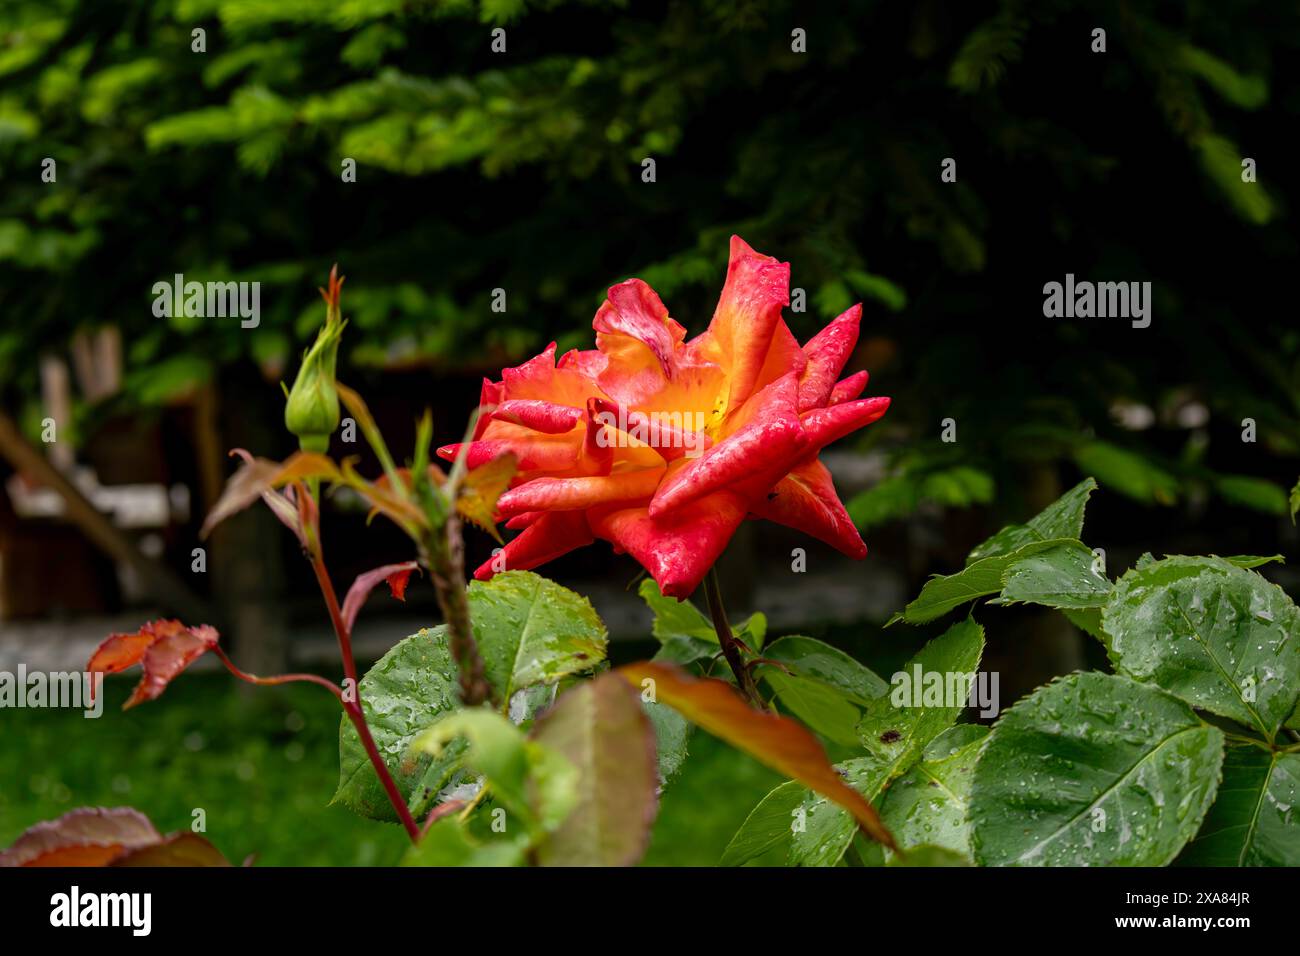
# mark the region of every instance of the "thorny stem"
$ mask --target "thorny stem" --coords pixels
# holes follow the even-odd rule
[[[351,634],[345,622],[321,552],[317,534],[317,545],[311,556],[313,569],[328,609],[339,644],[345,676],[350,682],[351,700],[345,695],[340,698],[343,708],[353,725],[394,809],[412,841],[418,842],[421,832],[375,744],[364,715],[351,643]]]
[[[325,688],[341,701],[343,692],[338,686],[328,679],[315,674],[301,673],[293,673],[263,677],[243,671],[234,664],[219,646],[214,646],[212,650],[234,676],[249,683],[262,686],[273,686],[293,682],[310,682]]]
[[[451,509],[443,527],[429,532],[421,542],[422,562],[428,568],[448,630],[450,651],[458,666],[462,701],[467,706],[478,706],[491,698],[491,688],[485,676],[484,662],[473,636],[464,573],[463,541],[458,516]]]
[[[712,619],[724,656],[736,679],[743,696],[758,710],[767,710],[750,670],[746,667],[740,652],[740,643],[735,637],[730,627],[722,600],[716,568],[710,568],[705,580],[705,593]]]

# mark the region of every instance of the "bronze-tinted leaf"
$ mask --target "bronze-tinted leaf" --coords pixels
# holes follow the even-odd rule
[[[893,849],[894,841],[867,800],[845,782],[830,763],[821,745],[811,733],[795,721],[751,708],[729,684],[719,680],[694,678],[676,666],[652,662],[641,662],[619,668],[618,672],[638,689],[652,691],[656,700],[673,707],[698,726],[719,737],[775,770],[802,783],[848,810],[871,838]]]
[[[500,536],[495,526],[497,501],[508,487],[518,468],[518,460],[514,454],[507,453],[469,471],[459,489],[456,505],[458,512],[465,518],[500,541]]]
[[[414,560],[400,563],[382,566],[359,575],[349,589],[342,607],[342,616],[350,633],[357,616],[373,588],[383,581],[387,582],[393,597],[404,601],[405,591],[410,575],[419,567]]]
[[[128,709],[160,695],[171,680],[206,651],[216,646],[219,636],[215,629],[207,625],[189,627],[176,620],[161,620],[147,623],[136,633],[110,635],[93,653],[86,667],[88,672],[113,673],[141,663],[144,676],[122,709]]]
[[[228,862],[214,846],[201,836],[188,831],[162,836],[144,814],[130,807],[111,808],[77,808],[54,820],[38,823],[23,833],[10,848],[0,853],[0,867],[203,866],[230,866]]]
[[[81,808],[75,809],[54,820],[37,823],[22,834],[11,847],[0,853],[0,866],[46,867],[51,866],[104,866],[131,850],[155,844],[163,839],[146,816],[129,807],[113,808]]]

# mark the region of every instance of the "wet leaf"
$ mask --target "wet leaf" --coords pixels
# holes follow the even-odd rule
[[[757,672],[773,689],[781,706],[814,730],[833,741],[851,746],[858,742],[856,727],[861,715],[861,708],[874,698],[887,694],[888,685],[883,679],[845,653],[821,641],[801,636],[787,636],[774,641],[762,655],[777,664],[763,664]]]
[[[976,861],[985,865],[1161,866],[1171,861],[1197,830],[1216,792],[1223,755],[1223,732],[1200,721],[1188,705],[1162,690],[1122,677],[1083,672],[1057,680],[1016,704],[998,720],[975,770],[970,799],[971,844]]]
[[[467,595],[476,639],[484,657],[487,676],[508,706],[516,691],[595,667],[604,659],[606,631],[587,600],[530,572],[504,572],[488,582],[471,582]],[[436,760],[427,754],[407,753],[416,734],[459,704],[458,671],[448,649],[444,624],[408,638],[391,649],[360,681],[361,699],[375,741],[402,793],[408,796],[412,813],[418,816],[436,801],[439,790],[451,783],[460,763],[454,745]],[[344,716],[340,732],[340,784],[333,799],[366,817],[394,821],[395,815],[350,721]]]
[[[906,770],[919,757],[930,742],[954,724],[966,706],[970,687],[977,674],[984,645],[984,629],[971,618],[952,626],[943,634],[927,643],[892,679],[889,693],[870,702],[858,727],[862,745],[886,763],[891,778]]]
[[[1271,739],[1296,706],[1300,690],[1300,613],[1285,592],[1259,575],[1214,557],[1171,557],[1128,572],[1118,582],[1114,599],[1103,611],[1103,628],[1109,637],[1108,652],[1118,671],[1138,680],[1154,683],[1196,706],[1253,727]]]
[[[1010,553],[1028,544],[1052,540],[1081,538],[1086,506],[1090,495],[1098,486],[1094,479],[1088,477],[1067,492],[1024,525],[1007,526],[971,551],[967,561],[968,565],[988,557]]]
[[[606,657],[606,629],[587,599],[539,575],[525,571],[506,571],[486,582],[474,581],[469,586],[469,600],[475,638],[484,659],[487,678],[503,700],[509,700],[516,690],[541,683],[554,683],[563,677],[592,669]]]
[[[485,708],[465,708],[448,713],[418,735],[411,743],[411,751],[427,753],[436,759],[444,756],[448,744],[462,737],[467,743],[460,753],[461,765],[483,775],[490,794],[536,836],[556,828],[568,817],[575,805],[578,770],[556,750],[527,738],[522,731],[501,714]]]
[[[805,789],[792,827],[789,863],[799,866],[836,866],[853,842],[857,827],[852,817],[843,809],[820,794]],[[848,785],[867,801],[875,802],[889,781],[890,766],[873,755],[846,760],[836,767]]]
[[[784,846],[788,855],[795,815],[810,791],[799,782],[790,780],[774,788],[754,808],[728,844],[720,861],[720,866],[739,866],[758,859],[777,848]]]
[[[1109,599],[1114,586],[1097,565],[1097,556],[1080,541],[1071,541],[1017,560],[1004,571],[1002,592],[992,603],[1004,604],[1029,603],[1064,609],[1078,610],[1102,607]]]
[[[1003,588],[1006,577],[1019,563],[1036,555],[1075,543],[1073,539],[1053,539],[1026,543],[1009,552],[996,554],[971,562],[961,571],[951,575],[933,577],[926,582],[919,596],[891,619],[890,624],[902,619],[910,624],[920,624],[934,620],[965,604],[986,596],[999,593]]]
[[[953,727],[935,739],[926,749],[921,760],[890,785],[879,806],[882,819],[910,857],[913,849],[928,845],[942,848],[964,857],[970,854],[967,812],[974,769],[988,735],[988,729],[978,725],[964,724]]]
[[[1279,753],[1252,746],[1228,746],[1223,766],[1223,778],[1216,798],[1198,835],[1179,858],[1179,862],[1195,866],[1300,866],[1300,807],[1300,753]]]
[[[459,754],[451,750],[436,759],[428,755],[407,756],[410,742],[436,718],[459,705],[458,671],[448,649],[445,625],[440,625],[404,639],[388,651],[361,679],[359,687],[364,712],[377,747],[413,813],[418,816],[436,802],[439,791],[448,784],[459,766]],[[340,803],[362,816],[394,822],[398,819],[349,718],[343,716],[340,729],[340,781],[332,802]]]

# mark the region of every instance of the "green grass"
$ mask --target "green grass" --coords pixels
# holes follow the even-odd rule
[[[135,806],[165,832],[188,829],[198,808],[206,817],[206,836],[233,862],[255,854],[258,865],[394,865],[400,858],[407,841],[398,826],[360,819],[344,808],[328,806],[337,780],[338,706],[320,688],[301,686],[245,691],[225,675],[184,675],[158,700],[124,713],[120,709],[135,680],[111,679],[105,683],[105,709],[100,719],[85,719],[78,710],[6,710],[0,713],[0,847],[9,845],[26,827],[79,806]],[[710,865],[717,862],[726,843],[755,804],[780,778],[706,734],[696,733],[682,774],[665,790],[646,863],[662,865]]]

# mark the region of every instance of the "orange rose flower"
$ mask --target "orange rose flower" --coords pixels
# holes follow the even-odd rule
[[[641,562],[665,594],[684,599],[696,588],[745,517],[762,518],[802,530],[858,560],[868,551],[817,456],[822,447],[883,416],[889,398],[858,399],[867,383],[865,370],[836,381],[857,341],[862,306],[854,305],[801,347],[780,315],[789,300],[789,265],[755,252],[741,238],[732,236],[728,274],[709,329],[690,340],[647,283],[633,278],[612,287],[593,321],[597,349],[570,351],[556,361],[556,344],[521,366],[503,371],[501,382],[484,381],[479,424],[466,456],[471,469],[509,452],[517,456],[518,473],[498,503],[498,519],[524,531],[506,545],[504,555],[479,567],[474,577],[484,581],[502,568],[529,570],[600,537]],[[439,456],[454,460],[460,445],[440,447]]]

